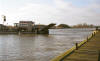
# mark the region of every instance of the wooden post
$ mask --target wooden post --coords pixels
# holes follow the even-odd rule
[[[95,31],[94,34],[95,36]]]
[[[93,32],[92,34],[92,38],[94,36]]]
[[[100,52],[99,50],[98,61],[100,61]]]
[[[89,40],[87,36],[87,38],[87,43]]]
[[[98,27],[96,27],[96,31],[98,31]]]
[[[78,43],[76,43],[76,50],[78,50]]]

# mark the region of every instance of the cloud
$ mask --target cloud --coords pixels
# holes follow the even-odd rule
[[[74,6],[71,2],[66,2],[63,0],[53,0],[53,5],[41,4],[35,3],[37,4],[33,3],[35,4],[31,3],[29,3],[24,6],[17,9],[18,8],[14,9],[9,10],[11,9],[9,9],[5,12],[7,13],[4,13],[7,17],[9,24],[10,22],[12,23],[17,22],[21,20],[32,20],[36,22],[37,23],[48,24],[53,22],[55,23],[59,23],[57,24],[63,23],[67,24],[72,25],[80,23],[84,23],[85,22],[91,24],[100,24],[99,22],[100,18],[99,19],[100,15],[99,11],[100,7],[100,4],[98,4],[91,2],[93,3],[89,5],[84,7],[78,7]]]

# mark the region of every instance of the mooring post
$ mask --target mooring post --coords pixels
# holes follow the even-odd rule
[[[96,27],[96,31],[98,31],[98,27]]]
[[[96,33],[97,32],[94,32],[94,37]]]
[[[92,38],[94,36],[93,32],[92,34]]]
[[[87,36],[87,38],[87,43],[89,40]]]
[[[78,43],[76,43],[76,50],[78,50]]]
[[[100,61],[100,51],[98,51],[99,55],[98,56],[98,61]]]

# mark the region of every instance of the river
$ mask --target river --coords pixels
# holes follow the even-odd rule
[[[93,29],[92,30],[90,29],[50,29],[49,35],[45,35],[33,34],[23,34],[19,35],[15,34],[0,34],[0,61],[49,61],[56,56],[57,56],[62,53],[69,49],[70,48],[75,45],[76,42],[79,42],[84,40],[88,36],[91,34]]]

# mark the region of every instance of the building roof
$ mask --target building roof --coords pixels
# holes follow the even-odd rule
[[[32,21],[21,21],[18,23],[35,23]]]
[[[36,27],[34,28],[42,28],[46,27],[46,25],[39,24],[34,26]]]

